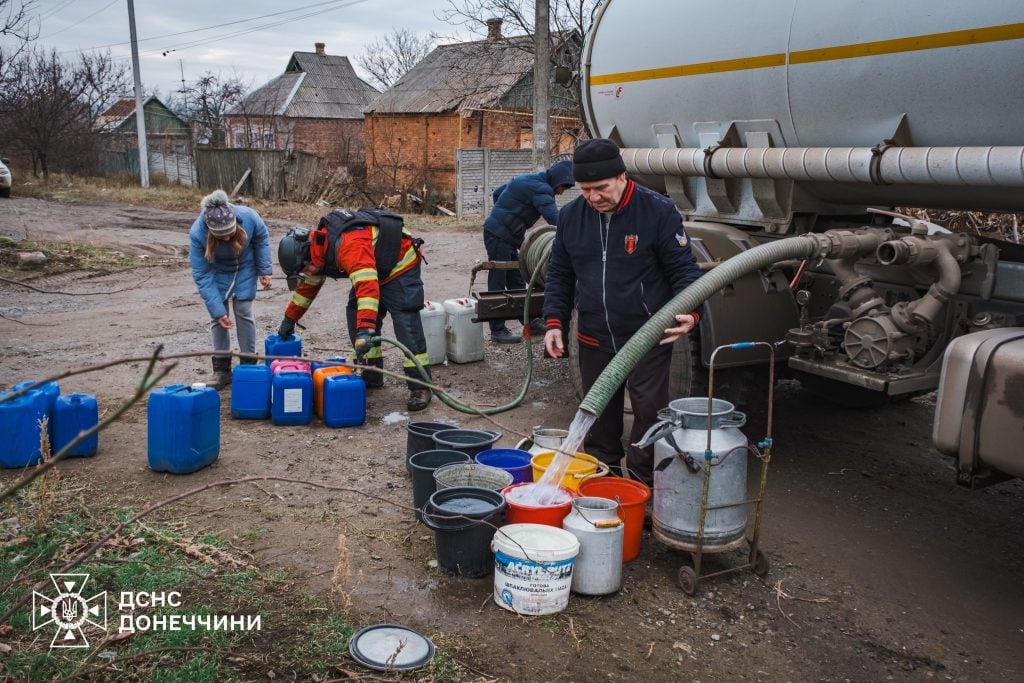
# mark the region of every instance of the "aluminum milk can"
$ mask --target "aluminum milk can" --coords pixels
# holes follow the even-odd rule
[[[710,413],[707,397],[689,397],[671,401],[668,408],[659,413],[660,421],[651,427],[638,445],[642,447],[654,443],[654,473],[652,530],[660,537],[686,545],[697,545],[702,513],[702,499],[706,468],[710,468],[709,492],[704,515],[704,545],[711,546],[726,544],[743,536],[747,523],[747,505],[742,504],[747,498],[747,439],[739,428],[745,424],[746,416],[726,400],[711,399]],[[715,509],[718,505],[738,504]],[[709,422],[711,440],[708,448]]]
[[[542,452],[557,450],[561,447],[568,435],[568,431],[563,429],[547,428],[539,426],[532,427],[531,438],[523,439],[515,445],[516,449],[526,450],[533,455]]]
[[[563,521],[562,527],[576,536],[580,544],[580,550],[573,569],[571,591],[588,595],[603,595],[618,592],[622,583],[622,552],[624,537],[624,526],[618,515],[618,502],[604,498],[592,497],[581,497],[572,500],[572,509]]]

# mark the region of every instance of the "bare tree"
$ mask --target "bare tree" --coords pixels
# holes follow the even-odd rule
[[[225,79],[218,74],[208,71],[193,82],[183,87],[171,100],[170,106],[191,124],[197,142],[219,148],[227,145],[227,126],[224,118],[226,113],[244,99],[248,85],[237,77]]]
[[[363,55],[357,58],[359,65],[368,74],[372,84],[383,89],[389,88],[432,51],[438,40],[438,36],[434,32],[422,37],[406,29],[397,29],[368,45]]]
[[[8,46],[0,45],[0,91],[4,90],[9,87],[7,82],[12,72],[11,66],[32,41],[38,37],[38,21],[33,19],[31,11],[37,0],[0,0],[0,37],[6,36],[13,39]]]
[[[487,20],[494,18],[503,19],[503,24],[512,27],[506,33],[531,36],[534,32],[535,0],[448,0],[448,8],[441,10],[437,13],[438,18],[451,25],[464,27],[474,34],[487,35]],[[600,0],[550,0],[551,35],[554,41],[557,34],[570,34],[585,35],[592,22],[593,13]]]
[[[5,115],[0,119],[0,138],[32,157],[34,176],[41,172],[46,178],[53,169],[79,170],[93,163],[103,134],[96,127],[96,120],[104,107],[128,91],[127,67],[116,62],[109,53],[82,54],[77,61],[63,61],[54,50],[48,51],[29,49],[9,65],[10,72],[5,87],[0,92],[0,109]]]
[[[0,0],[0,36],[12,36],[23,42],[30,42],[38,36],[38,21],[33,18],[32,10],[37,0]]]

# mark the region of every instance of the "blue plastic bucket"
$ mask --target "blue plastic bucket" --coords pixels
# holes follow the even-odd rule
[[[513,484],[533,481],[531,462],[532,455],[528,451],[511,448],[499,448],[482,451],[475,455],[475,462],[507,471],[513,476]]]

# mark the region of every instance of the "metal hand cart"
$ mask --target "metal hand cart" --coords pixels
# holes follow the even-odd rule
[[[749,569],[760,578],[766,576],[770,568],[768,559],[758,546],[768,468],[771,459],[772,441],[773,398],[775,371],[775,346],[767,342],[742,342],[717,347],[712,354],[709,365],[707,423],[707,439],[703,463],[694,463],[694,467],[703,466],[703,486],[696,543],[689,543],[662,533],[654,524],[652,531],[657,540],[670,547],[691,553],[692,563],[681,566],[677,575],[678,586],[688,595],[695,595],[701,579]],[[770,353],[766,436],[754,446],[748,443],[747,447],[761,462],[758,495],[752,499],[708,505],[712,474],[712,413],[715,359],[719,352],[726,349],[749,349],[758,346],[767,347]],[[722,543],[706,542],[705,531],[708,513],[716,510],[754,505],[754,518],[751,526],[748,513],[745,532],[734,540]],[[749,545],[749,551],[746,563],[708,573],[702,573],[703,554],[722,553],[741,547],[745,543]]]

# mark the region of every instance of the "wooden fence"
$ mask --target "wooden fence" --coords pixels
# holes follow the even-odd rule
[[[291,152],[283,150],[197,149],[195,154],[198,184],[205,189],[221,188],[229,192],[240,182],[248,169],[249,174],[239,191],[241,194],[268,199],[291,199],[308,201],[328,171],[326,162],[319,157],[301,152]]]

